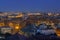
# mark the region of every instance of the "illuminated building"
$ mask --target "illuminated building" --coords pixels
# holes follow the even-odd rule
[[[0,27],[0,32],[3,34],[8,33],[12,33],[12,28],[8,27]]]
[[[52,14],[53,13],[48,13],[48,16],[51,16]]]
[[[21,17],[23,17],[23,14],[21,13],[17,15],[16,18]]]

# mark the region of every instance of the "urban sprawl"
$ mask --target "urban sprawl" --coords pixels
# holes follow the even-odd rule
[[[47,35],[50,33],[56,33],[58,37],[59,35],[60,37],[60,13],[55,13],[49,12],[45,13],[44,11],[44,13],[40,12],[42,13],[38,12],[28,12],[24,13],[20,12],[0,12],[0,30],[1,32],[0,33],[6,34],[4,33],[8,32],[12,34],[16,33],[17,32],[18,32],[23,35],[27,35],[25,36],[29,35],[34,34],[38,32],[42,32],[40,33]],[[46,30],[47,30],[47,31],[46,32]],[[44,33],[44,31],[45,31],[45,32]]]

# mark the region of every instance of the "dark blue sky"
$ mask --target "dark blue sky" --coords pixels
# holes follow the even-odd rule
[[[2,12],[7,11],[60,11],[60,0],[0,0],[0,11],[4,11]]]

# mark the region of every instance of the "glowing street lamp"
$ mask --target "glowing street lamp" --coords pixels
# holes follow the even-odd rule
[[[19,29],[20,28],[18,23],[17,25],[16,23],[15,29]]]
[[[16,26],[15,29],[19,29],[19,26]]]

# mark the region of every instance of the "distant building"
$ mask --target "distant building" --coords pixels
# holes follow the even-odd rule
[[[8,27],[0,27],[0,32],[3,34],[8,33],[12,33],[12,28]]]

